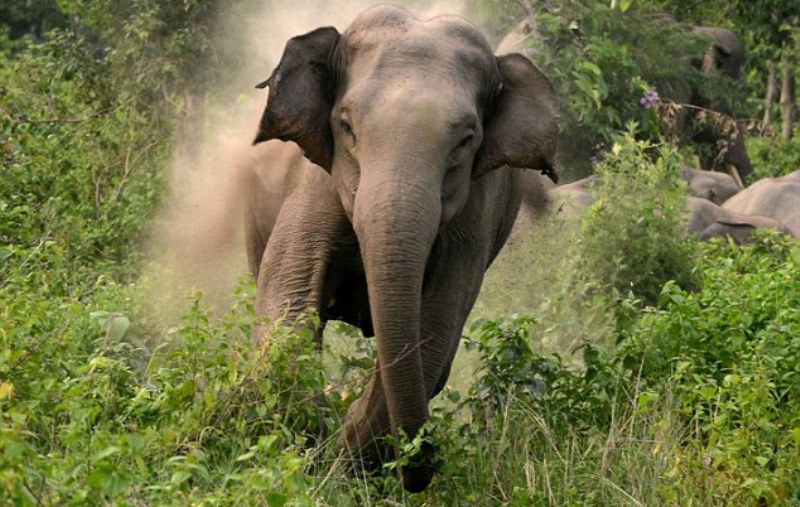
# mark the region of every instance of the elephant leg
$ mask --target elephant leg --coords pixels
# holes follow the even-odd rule
[[[257,212],[253,207],[247,206],[245,219],[245,240],[248,266],[251,273],[255,279],[258,279],[259,270],[269,237],[271,237],[272,227],[265,228],[260,222]]]
[[[258,315],[267,315],[272,321],[281,320],[292,322],[304,311],[311,309],[323,314],[328,303],[322,299],[334,291],[326,286],[333,278],[328,271],[338,269],[331,260],[343,256],[339,251],[347,245],[356,245],[355,236],[333,189],[327,185],[307,185],[285,201],[277,219],[262,259],[257,282],[256,311]],[[322,329],[318,329],[318,338],[321,338]]]

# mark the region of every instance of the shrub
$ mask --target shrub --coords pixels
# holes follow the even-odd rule
[[[600,343],[606,340],[612,330],[634,319],[640,306],[657,303],[663,285],[672,279],[681,287],[691,288],[695,286],[695,275],[693,271],[694,242],[690,239],[686,223],[686,185],[679,175],[680,157],[673,147],[636,140],[633,131],[629,130],[614,146],[606,160],[597,166],[597,180],[593,186],[595,202],[582,216],[574,245],[560,267],[559,281],[549,292],[550,296],[540,310],[546,324],[545,342],[557,350],[566,351],[584,343]]]
[[[560,3],[559,9],[542,9],[537,18],[538,37],[530,39],[535,51],[533,58],[555,84],[562,102],[560,160],[567,173],[574,178],[591,173],[590,159],[610,149],[619,131],[633,120],[640,125],[639,137],[655,141],[659,136],[658,118],[652,107],[653,93],[680,102],[688,102],[692,88],[698,87],[705,77],[690,64],[691,60],[703,54],[706,40],[693,36],[680,24],[665,22],[665,13],[643,5],[627,10],[611,7],[608,2],[572,0]]]
[[[686,227],[686,193],[685,184],[679,175],[680,157],[672,147],[634,140],[634,133],[630,130],[614,146],[608,158],[597,166],[597,181],[593,188],[595,203],[584,216],[577,249],[574,253],[574,279],[596,284],[599,290],[612,297],[630,292],[647,304],[657,302],[663,284],[674,279],[680,286],[689,288],[694,284],[692,270],[693,246]]]
[[[53,42],[33,45],[12,58],[0,53],[0,100],[3,104],[0,114],[0,163],[3,167],[3,177],[0,181],[0,208],[5,218],[0,225],[0,242],[10,249],[9,263],[58,250],[72,270],[102,261],[119,269],[122,260],[135,257],[133,246],[140,235],[157,201],[163,183],[158,165],[165,160],[169,146],[155,143],[155,138],[168,132],[152,130],[146,112],[99,102],[91,87],[88,68],[70,72],[71,47]]]
[[[274,504],[280,499],[309,500],[311,455],[305,446],[330,423],[330,413],[317,405],[313,395],[324,389],[324,374],[313,338],[313,317],[304,332],[271,326],[271,339],[264,347],[251,343],[253,316],[250,291],[241,292],[234,310],[221,319],[210,319],[195,299],[182,324],[169,332],[159,344],[142,336],[128,292],[113,284],[97,290],[84,304],[41,301],[5,305],[0,333],[0,496],[18,503],[75,504],[118,502],[186,504],[187,500],[232,503],[251,501],[255,494]]]
[[[776,136],[747,137],[747,150],[753,166],[756,179],[781,176],[800,169],[800,132],[790,140],[785,141]]]
[[[697,269],[701,276],[701,289],[695,294],[672,283],[665,284],[657,309],[648,309],[629,332],[620,333],[621,352],[629,366],[637,369],[644,383],[664,396],[671,396],[686,428],[685,449],[673,457],[684,487],[708,488],[709,499],[749,498],[753,501],[781,502],[790,499],[800,483],[800,438],[800,385],[797,381],[800,362],[800,279],[796,276],[800,257],[800,246],[793,240],[766,230],[755,245],[743,247],[721,242],[704,245]]]

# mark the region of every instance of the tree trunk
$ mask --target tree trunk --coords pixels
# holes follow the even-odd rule
[[[797,114],[796,93],[796,84],[793,69],[789,64],[784,65],[780,104],[781,104],[782,124],[782,139],[789,141],[792,137],[792,132]]]
[[[769,127],[772,123],[773,118],[772,109],[772,105],[776,102],[778,97],[777,92],[778,88],[777,71],[777,66],[775,62],[769,62],[769,71],[767,85],[764,114],[762,121],[762,125],[764,128]]]

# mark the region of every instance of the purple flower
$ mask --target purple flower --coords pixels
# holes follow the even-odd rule
[[[645,108],[648,109],[652,108],[656,106],[660,99],[657,91],[653,88],[648,88],[650,89],[646,90],[640,100],[640,104]]]

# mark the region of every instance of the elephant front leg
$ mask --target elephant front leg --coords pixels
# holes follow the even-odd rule
[[[334,290],[328,286],[335,277],[330,276],[337,267],[333,265],[334,258],[340,256],[343,245],[356,244],[352,230],[341,208],[334,202],[327,206],[318,198],[314,206],[308,205],[303,198],[298,202],[288,201],[277,220],[261,261],[258,277],[255,307],[257,315],[266,315],[271,323],[282,322],[295,324],[302,313],[309,310],[315,311],[322,315],[327,302],[322,300]],[[263,339],[266,331],[262,325],[257,333],[257,338]],[[322,328],[316,330],[317,336],[321,340]]]

